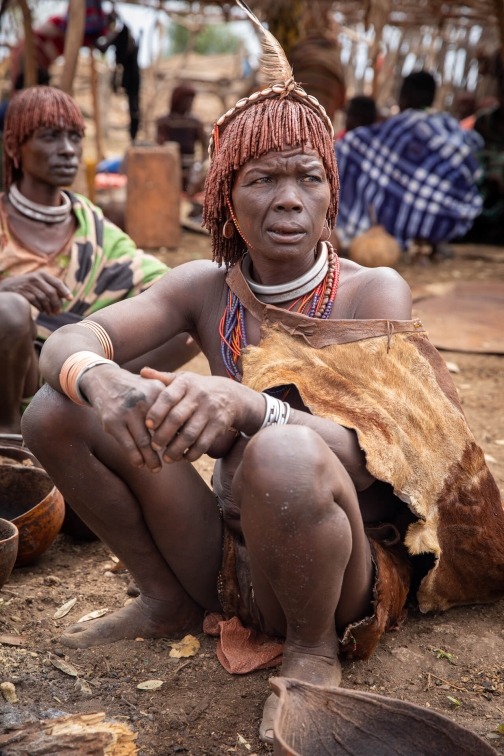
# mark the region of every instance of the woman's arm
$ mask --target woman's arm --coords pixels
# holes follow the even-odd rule
[[[141,295],[112,305],[93,314],[90,319],[98,323],[107,331],[114,348],[114,359],[120,366],[162,345],[178,334],[195,328],[206,297],[213,296],[215,287],[211,285],[216,273],[222,277],[222,273],[207,261],[195,261],[178,267],[168,273]],[[96,336],[89,330],[77,325],[69,325],[59,329],[49,337],[41,353],[40,370],[44,378],[54,389],[61,391],[59,376],[63,364],[70,355],[78,351],[91,351],[103,356],[103,351]]]
[[[197,327],[206,301],[214,295],[224,274],[206,260],[183,265],[168,273],[142,295],[113,305],[96,313],[91,319],[103,327],[112,341],[116,365],[104,364],[98,365],[84,373],[80,385],[80,390],[97,415],[105,431],[114,436],[134,466],[141,467],[145,464],[153,472],[161,469],[160,457],[151,446],[151,436],[145,424],[146,414],[164,388],[163,383],[131,373],[118,367],[166,342],[178,334]],[[43,376],[52,387],[63,394],[59,378],[63,364],[74,353],[82,351],[94,352],[101,357],[106,356],[98,338],[89,329],[75,325],[63,327],[50,336],[41,353],[40,368]]]

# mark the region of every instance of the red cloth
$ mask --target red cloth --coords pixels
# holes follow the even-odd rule
[[[217,657],[224,668],[231,674],[245,674],[260,669],[264,669],[277,666],[282,662],[283,643],[277,642],[268,635],[245,628],[236,616],[229,620],[225,620],[223,614],[211,613],[205,616],[203,627],[205,633],[219,638],[217,645]]]

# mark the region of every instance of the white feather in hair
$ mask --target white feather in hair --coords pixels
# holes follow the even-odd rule
[[[282,47],[275,37],[264,27],[253,12],[243,0],[236,0],[237,5],[243,10],[258,29],[260,33],[261,37],[262,54],[260,62],[259,74],[261,83],[268,85],[280,84],[292,81],[292,69],[289,63]]]

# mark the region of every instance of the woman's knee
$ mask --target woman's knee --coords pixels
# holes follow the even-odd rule
[[[275,511],[280,511],[279,506],[287,508],[291,514],[298,510],[303,517],[309,516],[320,517],[330,508],[334,507],[334,489],[335,469],[340,465],[344,475],[344,470],[322,438],[315,431],[303,426],[275,426],[265,429],[252,438],[244,452],[239,481],[234,492],[243,507],[248,499],[254,507],[273,507]]]
[[[32,400],[22,419],[22,434],[29,448],[35,453],[54,448],[66,436],[68,431],[75,433],[81,433],[82,425],[75,419],[75,414],[78,407],[65,397],[46,384],[40,389]]]
[[[292,478],[310,485],[314,479],[320,479],[326,469],[329,455],[333,456],[328,446],[316,432],[306,426],[289,425],[285,426],[271,426],[257,433],[248,443],[243,454],[243,474],[248,483],[254,485],[261,482],[269,484],[275,481],[289,482]]]
[[[16,345],[23,339],[32,339],[34,335],[34,329],[30,305],[28,301],[22,296],[13,292],[4,292],[0,294],[0,342],[3,348]]]

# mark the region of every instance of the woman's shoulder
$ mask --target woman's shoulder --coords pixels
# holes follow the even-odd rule
[[[207,298],[216,294],[217,291],[221,291],[226,285],[226,270],[223,266],[219,268],[218,264],[209,260],[192,260],[177,266],[169,271],[159,283],[170,289],[175,284],[179,290],[185,292],[188,297]]]
[[[341,262],[341,282],[351,289],[352,298],[355,303],[354,317],[358,319],[373,318],[387,318],[400,320],[411,318],[411,290],[404,278],[393,268],[387,267],[367,268],[344,258]]]

